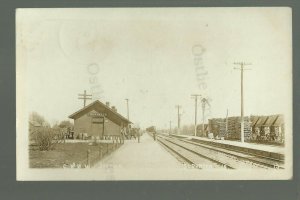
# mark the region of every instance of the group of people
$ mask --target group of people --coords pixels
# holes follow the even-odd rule
[[[131,140],[132,138],[137,139],[138,139],[138,142],[140,142],[140,132],[138,128],[133,128],[123,127],[121,130],[121,135],[123,139],[127,139]]]

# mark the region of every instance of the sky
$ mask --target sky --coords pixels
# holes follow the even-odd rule
[[[93,95],[93,100],[88,100],[87,104],[97,99],[104,103],[108,101],[115,106],[120,114],[127,116],[126,103],[125,99],[129,98],[129,110],[130,120],[144,128],[151,125],[167,129],[171,120],[173,127],[177,126],[177,110],[174,105],[181,105],[181,125],[194,124],[195,103],[190,94],[199,94],[209,99],[210,106],[206,106],[206,118],[225,117],[227,109],[229,116],[240,116],[240,71],[234,69],[234,62],[252,63],[244,73],[244,105],[245,115],[291,114],[292,100],[292,64],[291,11],[287,8],[159,8],[102,9],[18,9],[16,22],[17,38],[17,78],[23,85],[24,91],[16,98],[23,98],[27,113],[35,111],[41,114],[51,123],[67,119],[70,115],[83,107],[83,101],[78,99],[78,94],[82,94],[84,90]],[[198,123],[202,121],[201,106],[198,100]],[[203,72],[202,80],[196,79],[199,72]],[[200,82],[206,84],[205,88],[200,86]]]

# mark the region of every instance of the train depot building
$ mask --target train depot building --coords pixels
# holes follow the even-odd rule
[[[132,123],[128,119],[119,114],[114,106],[110,107],[109,103],[104,104],[98,100],[97,100],[72,114],[68,117],[74,120],[74,139],[103,139],[109,136],[113,136],[120,137],[121,135],[121,130],[128,127]]]

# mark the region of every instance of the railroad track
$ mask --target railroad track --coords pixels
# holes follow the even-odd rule
[[[225,164],[221,162],[217,161],[215,161],[209,158],[191,150],[187,149],[168,141],[163,138],[159,136],[157,140],[165,147],[170,150],[184,161],[185,164],[186,162],[190,166],[194,168],[200,168],[198,169],[209,168],[227,168],[231,169],[232,167]]]
[[[240,159],[242,159],[247,160],[251,162],[260,164],[266,166],[270,168],[274,168],[274,166],[278,167],[280,169],[284,169],[284,160],[272,158],[270,157],[259,155],[256,154],[243,152],[235,150],[231,150],[227,148],[212,146],[206,144],[202,144],[197,142],[193,142],[186,139],[178,139],[187,143],[193,144],[195,145],[213,149],[214,150],[220,151],[230,155],[238,157]]]
[[[203,162],[205,167],[207,165],[212,165],[213,168],[224,167],[231,169],[247,169],[251,168],[260,169],[270,169],[274,168],[283,169],[283,161],[255,155],[256,156],[252,155],[212,146],[204,144],[201,144],[183,139],[178,138],[164,135],[165,136],[159,135],[157,140],[163,145],[179,156],[183,159],[188,163],[197,166],[202,166]]]

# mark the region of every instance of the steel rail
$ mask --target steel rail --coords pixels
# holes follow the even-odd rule
[[[224,167],[228,168],[229,169],[234,169],[234,167],[228,163],[225,163],[220,161],[207,156],[204,154],[200,154],[200,153],[190,149],[178,144],[174,143],[171,141],[167,140],[164,138],[160,136],[158,136],[158,138],[163,139],[181,148],[181,149],[185,149],[185,150],[190,152],[196,155],[196,156],[200,156],[201,158],[205,158],[207,160],[212,161],[212,162]],[[171,150],[176,152],[176,154],[180,154],[174,149]],[[163,144],[169,148],[172,148],[170,147],[165,144]],[[158,140],[159,141],[162,143],[162,141]],[[181,157],[184,155],[180,155]],[[188,158],[184,158],[182,159],[186,159]],[[195,164],[197,165],[198,164],[194,163]]]
[[[238,159],[241,163],[242,161],[240,160],[245,160],[271,168],[275,168],[275,166],[279,168],[280,169],[285,169],[281,166],[277,164],[280,163],[281,165],[282,161],[283,160],[278,160],[272,158],[261,156],[254,154],[242,152],[240,151],[230,150],[227,148],[222,148],[208,145],[195,142],[187,141],[186,139],[182,139],[177,137],[168,136],[164,136],[167,137],[172,138],[172,139],[181,141],[187,143],[204,148],[214,151],[229,155],[240,159]],[[266,159],[264,160],[258,160],[254,158],[250,158],[246,156],[250,156],[249,155],[257,157],[262,157],[257,159]],[[273,163],[271,163],[275,160],[279,163]],[[268,160],[268,162],[265,161]],[[240,154],[242,155],[237,155]]]

